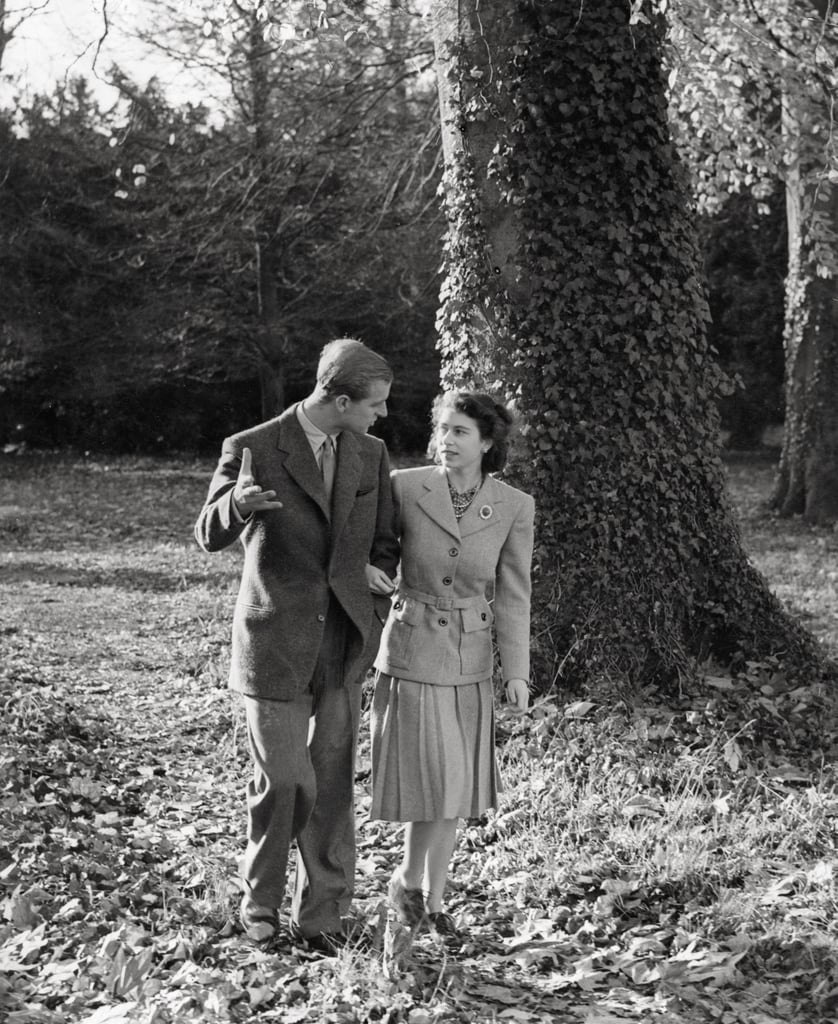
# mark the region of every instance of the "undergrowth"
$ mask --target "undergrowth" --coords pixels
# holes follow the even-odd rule
[[[163,499],[152,465],[109,472],[53,463],[15,469],[14,495],[35,510],[26,530],[4,534],[0,684],[0,910],[0,1016],[11,1024],[219,1021],[325,1021],[340,1024],[520,1021],[760,1023],[830,1021],[838,1015],[836,711],[833,696],[818,680],[791,684],[778,663],[705,665],[676,697],[606,679],[585,693],[551,693],[521,717],[499,704],[497,734],[504,789],[499,809],[462,826],[447,904],[468,938],[452,950],[422,935],[394,959],[385,957],[383,893],[398,856],[400,829],[368,819],[368,745],[363,739],[359,761],[357,930],[352,944],[332,960],[301,954],[284,935],[267,949],[248,945],[236,925],[247,755],[240,715],[225,688],[227,639],[239,568],[235,553],[211,564],[191,546],[188,527],[201,498],[205,472],[171,472]],[[769,548],[795,548],[794,574],[808,556],[805,601],[828,649],[835,650],[836,611],[829,582],[836,570],[833,535],[773,520],[747,505],[743,528],[788,594],[804,593]],[[61,541],[94,492],[102,507],[136,509],[150,530],[129,534],[115,512],[102,532],[78,529],[71,547]],[[62,495],[67,519],[37,514],[53,493]]]

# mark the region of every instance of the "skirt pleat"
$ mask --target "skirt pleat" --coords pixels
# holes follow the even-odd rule
[[[494,694],[491,680],[453,686],[417,683],[378,673],[371,712],[372,756],[372,817],[392,821],[428,821],[461,817],[471,818],[496,805],[499,783],[494,746]]]

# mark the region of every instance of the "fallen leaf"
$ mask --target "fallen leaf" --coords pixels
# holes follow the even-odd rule
[[[102,1006],[88,1016],[81,1019],[78,1024],[120,1024],[120,1022],[127,1022],[133,1019],[132,1015],[138,1004],[134,1002],[127,1002],[116,1005]]]
[[[596,706],[594,702],[584,700],[580,700],[567,705],[563,709],[563,716],[569,718],[583,718]]]

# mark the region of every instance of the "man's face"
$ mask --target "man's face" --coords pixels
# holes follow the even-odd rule
[[[342,395],[337,398],[337,408],[341,415],[340,429],[344,429],[359,433],[366,433],[379,418],[384,418],[388,415],[387,405],[391,384],[382,380],[373,382],[366,397],[356,401]]]

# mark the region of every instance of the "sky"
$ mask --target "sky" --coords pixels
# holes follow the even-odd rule
[[[51,92],[56,82],[81,75],[87,78],[101,105],[106,108],[116,100],[118,94],[106,81],[108,68],[116,61],[143,87],[152,76],[168,86],[172,99],[202,99],[201,87],[158,55],[149,55],[129,34],[130,26],[150,17],[148,0],[107,0],[109,30],[96,57],[97,44],[104,32],[103,0],[8,0],[9,22],[13,26],[21,15],[14,13],[45,5],[22,23],[7,47],[3,60],[1,94],[4,99],[17,92],[27,98],[38,92]],[[185,9],[191,0],[183,0]]]

